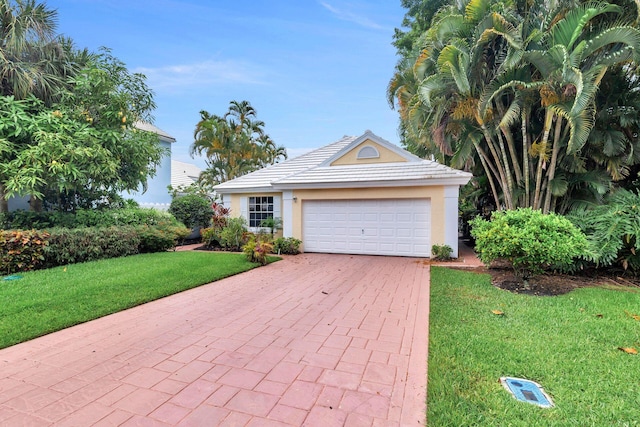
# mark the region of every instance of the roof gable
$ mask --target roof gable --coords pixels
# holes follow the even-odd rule
[[[418,162],[422,160],[403,149],[389,142],[367,130],[363,135],[357,138],[352,142],[330,158],[324,161],[320,167],[368,164]]]

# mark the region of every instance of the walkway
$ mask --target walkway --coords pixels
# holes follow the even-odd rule
[[[315,254],[303,254],[239,275],[24,343],[0,351],[0,425],[5,426],[168,426],[285,426],[416,426],[425,424],[429,287],[429,261],[404,258]]]

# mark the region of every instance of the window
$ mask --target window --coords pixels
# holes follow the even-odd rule
[[[262,196],[260,197],[249,197],[248,205],[249,217],[249,227],[260,227],[261,222],[265,219],[274,217],[274,196]]]
[[[374,147],[370,146],[365,146],[359,150],[357,154],[357,159],[366,159],[379,158],[379,154],[378,150]]]

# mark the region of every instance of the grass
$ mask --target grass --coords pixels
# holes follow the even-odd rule
[[[431,271],[431,296],[428,374],[428,426],[640,426],[640,356],[622,352],[618,347],[634,347],[640,351],[640,322],[632,316],[640,314],[640,291],[630,288],[583,288],[561,296],[543,297],[513,294],[490,286],[490,276],[435,267]],[[515,399],[498,383],[501,376],[521,377],[539,382],[557,406],[547,410]],[[504,315],[493,314],[492,310],[502,311]]]
[[[90,262],[25,273],[20,273],[22,279],[10,281],[0,281],[0,349],[52,332],[195,287],[254,268],[257,264],[249,263],[243,254],[216,252],[185,251],[148,254]]]

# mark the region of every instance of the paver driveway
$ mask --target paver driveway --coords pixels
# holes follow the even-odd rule
[[[421,260],[405,258],[316,254],[303,254],[283,261],[27,342],[0,351],[0,425],[69,426],[256,425],[354,426],[423,425],[425,420],[427,338],[428,334],[429,265]]]

